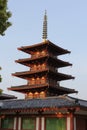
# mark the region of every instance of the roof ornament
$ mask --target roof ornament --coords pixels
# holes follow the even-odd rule
[[[47,38],[47,13],[45,9],[45,13],[43,23],[43,35],[42,36],[43,42],[45,42]]]

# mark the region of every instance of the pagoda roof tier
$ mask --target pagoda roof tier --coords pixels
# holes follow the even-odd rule
[[[45,70],[31,71],[18,72],[11,74],[14,76],[28,80],[30,78],[37,77],[46,76],[46,75],[51,78],[54,79],[56,79],[58,81],[72,79],[74,79],[74,77],[70,75],[64,74],[54,71],[47,69],[43,69]]]
[[[40,51],[44,49],[46,49],[50,51],[51,53],[52,51],[54,55],[60,55],[69,53],[71,52],[66,49],[64,49],[56,45],[50,41],[49,40],[45,40],[47,41],[39,43],[33,45],[27,46],[23,46],[17,49],[20,50],[29,54],[33,54],[31,53],[39,50],[40,50]]]
[[[69,88],[67,88],[59,86],[55,85],[57,86],[54,86],[51,84],[48,85],[47,82],[46,84],[32,85],[27,85],[13,86],[7,89],[10,90],[23,93],[34,92],[38,91],[38,92],[42,91],[46,91],[45,90],[51,93],[57,94],[58,95],[69,94],[73,93],[77,93],[78,92],[73,89]]]
[[[16,60],[15,62],[22,64],[29,67],[30,66],[32,65],[30,64],[34,64],[45,63],[46,62],[51,64],[49,65],[53,64],[52,65],[59,68],[61,67],[72,66],[72,64],[68,62],[66,62],[64,61],[51,56],[45,55],[47,56],[41,56],[37,58],[38,57],[35,57],[23,59]]]

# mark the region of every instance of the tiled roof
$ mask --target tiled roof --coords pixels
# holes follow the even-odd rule
[[[47,74],[51,76],[49,77],[53,77],[57,79],[58,81],[71,79],[75,79],[76,78],[70,75],[66,74],[64,74],[59,72],[55,72],[52,70],[48,68],[41,70],[36,71],[38,70],[34,71],[27,71],[12,73],[13,77],[14,76],[26,79],[27,77],[31,77],[37,75],[38,75],[38,76],[43,74],[43,75]]]
[[[10,90],[11,90],[24,93],[24,92],[28,92],[31,91],[29,90],[34,91],[32,90],[37,91],[39,92],[40,89],[44,90],[48,89],[46,90],[53,92],[58,95],[68,94],[73,93],[78,93],[78,91],[73,90],[75,89],[67,88],[57,85],[55,86],[51,84],[46,84],[48,83],[44,84],[37,85],[37,87],[34,85],[25,85],[27,84],[18,86],[12,86],[9,88],[7,89]]]
[[[50,56],[47,54],[45,55],[41,55],[38,57],[34,57],[22,59],[15,60],[15,62],[25,65],[29,67],[31,64],[39,62],[41,63],[46,61],[45,60],[49,63],[51,62],[53,65],[59,68],[59,67],[72,66],[72,64],[68,62],[66,62],[62,60],[52,57],[54,56]]]
[[[1,93],[0,96],[0,100],[11,99],[15,99],[18,98],[12,95],[10,95],[3,93]]]
[[[18,100],[20,99],[8,100],[4,100],[0,101],[0,106],[1,110],[10,110],[15,109],[13,110],[22,109],[34,109],[39,108],[37,109],[44,108],[51,108],[55,107],[56,108],[71,107],[82,106],[87,108],[87,101],[79,100],[77,102],[77,99],[66,97],[62,97],[58,96],[60,97],[52,97],[41,99],[22,99]]]
[[[18,111],[18,110],[20,111],[25,110],[23,111],[28,110],[28,111],[31,110],[29,111],[36,110],[43,110],[44,108],[47,109],[53,108],[56,109],[54,108],[60,109],[67,108],[65,109],[69,108],[73,108],[77,107],[86,108],[87,111],[87,101],[83,100],[79,100],[78,98],[78,100],[74,98],[67,97],[61,96],[62,97],[58,96],[60,97],[50,97],[42,99],[18,99],[2,100],[0,102],[0,111],[5,111],[3,112],[9,111],[7,112],[14,111]]]
[[[71,52],[66,49],[64,49],[58,46],[51,42],[52,41],[47,40],[45,43],[43,42],[31,45],[32,46],[23,46],[17,49],[23,51],[27,53],[32,53],[30,52],[36,50],[34,49],[39,49],[40,50],[42,48],[47,47],[51,49],[51,51],[55,51],[53,52],[58,55],[70,53]]]

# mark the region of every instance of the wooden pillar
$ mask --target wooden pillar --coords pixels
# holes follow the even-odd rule
[[[76,117],[74,117],[74,130],[76,130]]]
[[[70,130],[74,130],[74,117],[73,113],[70,113]]]
[[[1,117],[0,119],[0,129],[1,127]]]
[[[73,114],[72,112],[67,118],[67,130],[76,130],[76,119]]]

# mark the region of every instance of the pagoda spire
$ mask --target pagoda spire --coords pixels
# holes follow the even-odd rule
[[[42,38],[44,42],[46,41],[47,37],[47,13],[45,9],[45,11],[43,23],[43,33]]]

